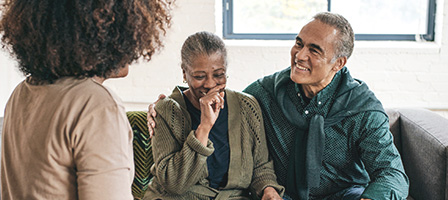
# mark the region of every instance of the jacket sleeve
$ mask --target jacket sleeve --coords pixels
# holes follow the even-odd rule
[[[274,171],[273,162],[269,156],[266,139],[264,127],[263,120],[260,107],[254,97],[252,97],[254,110],[253,115],[254,113],[253,120],[250,122],[255,124],[255,130],[254,137],[255,135],[254,144],[254,167],[253,176],[250,188],[260,199],[263,194],[263,190],[267,187],[272,187],[277,190],[280,196],[283,196],[284,191],[284,187],[277,183],[277,178]]]
[[[78,195],[79,199],[111,199],[122,200],[126,199],[130,200],[133,199],[131,192],[131,186],[134,175],[133,150],[132,143],[132,132],[125,114],[124,108],[117,106],[111,106],[109,107],[100,107],[80,118],[79,122],[73,132],[72,140],[72,144],[74,160],[76,166]]]
[[[213,145],[209,139],[207,146],[203,146],[195,136],[195,132],[190,130],[190,128],[185,127],[185,120],[186,111],[184,112],[178,107],[168,100],[159,102],[156,107],[158,114],[155,120],[156,124],[154,136],[152,140],[153,155],[155,164],[155,177],[167,192],[174,194],[183,194],[192,186],[196,184],[200,180],[208,176],[206,159],[214,152]]]
[[[359,146],[362,160],[365,165],[366,169],[369,174],[371,180],[369,184],[362,195],[363,198],[366,198],[378,200],[398,200],[404,199],[408,196],[409,182],[404,170],[400,155],[393,142],[393,138],[392,134],[389,130],[389,125],[388,120],[385,114],[380,112],[372,112],[364,116],[363,120],[365,123],[364,130],[361,134],[361,138]]]

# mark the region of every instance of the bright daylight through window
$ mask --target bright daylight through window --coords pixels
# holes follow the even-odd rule
[[[316,12],[329,11],[341,14],[348,19],[352,25],[356,35],[356,40],[424,40],[433,41],[434,35],[435,0],[350,0],[223,0],[224,12],[224,37],[227,39],[293,39],[303,25],[307,23]]]

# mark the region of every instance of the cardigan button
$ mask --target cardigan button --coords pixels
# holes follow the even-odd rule
[[[305,114],[309,114],[309,111],[307,110],[306,109]]]

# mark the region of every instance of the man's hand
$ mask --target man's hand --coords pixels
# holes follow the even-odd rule
[[[272,187],[266,187],[263,191],[263,195],[262,200],[282,200],[282,199],[279,195],[277,191]]]
[[[160,100],[161,100],[167,97],[163,94],[160,94],[157,101],[153,103],[150,104],[148,108],[147,117],[147,123],[148,129],[150,136],[151,139],[154,134],[154,129],[156,125],[155,122],[154,118],[155,118],[157,114],[154,108],[156,103]]]

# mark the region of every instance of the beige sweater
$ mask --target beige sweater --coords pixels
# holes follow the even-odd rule
[[[191,120],[184,100],[179,88],[175,88],[171,95],[158,103],[155,108],[157,112],[155,134],[152,140],[153,154],[155,163],[151,170],[154,178],[146,194],[144,199],[194,199],[209,199],[216,196],[216,199],[249,199],[249,191],[253,196],[262,197],[263,189],[272,185],[281,195],[285,189],[277,183],[273,168],[273,164],[269,157],[266,143],[261,111],[257,102],[252,96],[226,89],[226,95],[229,114],[228,118],[229,132],[230,159],[227,185],[219,190],[214,189],[208,186],[208,173],[206,159],[214,152],[213,143],[209,140],[206,148],[196,138],[194,132],[191,128]]]
[[[81,79],[63,78],[53,84],[37,85],[31,85],[24,81],[16,87],[6,106],[2,138],[1,180],[2,200],[17,199],[51,199],[64,200],[113,199],[120,200],[133,199],[131,192],[131,185],[133,178],[132,132],[123,107],[119,99],[110,91],[90,78]]]

